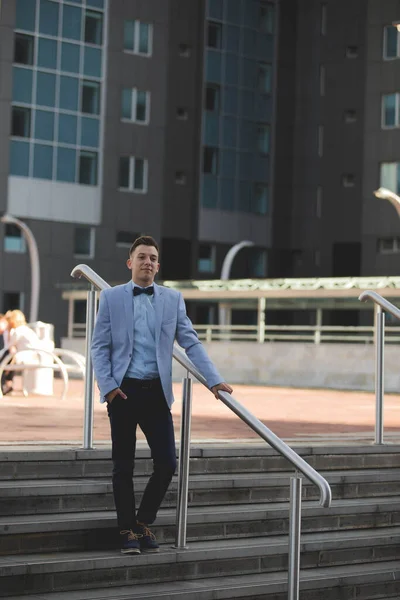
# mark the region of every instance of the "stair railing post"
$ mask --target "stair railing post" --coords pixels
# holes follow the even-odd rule
[[[380,305],[375,304],[375,382],[376,404],[375,440],[375,444],[383,444],[383,433],[384,429],[383,418],[384,390],[384,345],[385,323],[385,314]]]
[[[84,421],[84,438],[83,449],[93,449],[93,426],[94,404],[94,373],[91,356],[91,345],[96,316],[96,287],[92,284],[88,293],[87,300],[86,323],[86,354],[85,377]]]
[[[290,484],[289,533],[289,541],[288,548],[289,552],[288,561],[288,600],[299,600],[299,587],[300,565],[300,546],[301,524],[301,511],[302,489],[302,479],[296,471],[295,477],[291,477]]]
[[[189,371],[183,381],[181,423],[181,429],[178,472],[178,488],[176,518],[176,531],[175,548],[180,549],[186,548],[187,513],[188,507],[188,495],[189,473],[191,425],[192,399],[192,381],[189,377]]]

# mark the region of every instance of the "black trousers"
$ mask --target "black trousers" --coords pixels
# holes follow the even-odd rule
[[[153,523],[176,468],[176,452],[172,416],[164,395],[160,380],[141,380],[125,378],[120,387],[127,396],[126,400],[117,395],[107,407],[111,428],[113,471],[112,476],[114,497],[119,530],[132,530],[138,521],[147,524]],[[150,448],[153,462],[153,472],[146,486],[138,511],[136,512],[133,477],[136,442],[136,431],[138,424],[143,432]]]

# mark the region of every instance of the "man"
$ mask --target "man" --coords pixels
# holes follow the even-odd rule
[[[148,526],[153,523],[176,468],[176,456],[173,423],[170,408],[173,402],[172,381],[173,344],[175,339],[205,378],[211,390],[218,399],[218,390],[232,393],[232,388],[224,382],[207,355],[187,315],[182,295],[177,291],[154,284],[154,279],[159,269],[158,245],[151,236],[140,236],[131,246],[127,263],[132,275],[132,281],[103,291],[100,296],[99,309],[92,342],[92,357],[95,373],[103,402],[106,401],[111,428],[113,471],[113,488],[122,553],[158,552],[159,546]],[[133,475],[137,424],[142,430],[150,447],[153,464],[153,472],[146,487],[137,514],[134,500]]]

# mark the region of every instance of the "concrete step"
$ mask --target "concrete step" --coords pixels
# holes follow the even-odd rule
[[[10,516],[0,518],[0,556],[25,553],[72,551],[113,548],[118,542],[116,531],[116,520],[114,511],[94,511],[83,513],[63,513],[57,514]],[[274,535],[288,532],[288,503],[280,503],[241,504],[229,506],[216,506],[190,507],[188,514],[188,541]],[[334,501],[329,509],[320,507],[316,501],[303,502],[302,527],[304,532],[315,531],[366,529],[377,527],[392,527],[400,524],[400,503],[398,497],[385,497],[373,499],[351,499]],[[160,512],[154,529],[160,542],[173,542],[175,538],[175,510],[163,508]]]
[[[15,480],[32,478],[41,479],[90,478],[109,476],[111,467],[110,449],[82,450],[77,449],[39,450],[33,448],[28,450],[9,450],[0,452],[0,480]],[[191,450],[191,474],[222,473],[293,472],[292,466],[267,445],[256,445],[250,444],[224,447],[218,444],[203,448],[194,446]],[[371,444],[354,447],[350,446],[319,446],[313,448],[293,445],[294,449],[310,464],[319,471],[362,469],[373,469],[400,468],[400,445],[375,446]],[[138,449],[136,464],[136,474],[140,475],[151,472],[151,462],[148,449],[142,447]]]
[[[167,584],[161,583],[152,583],[132,582],[132,586],[112,587],[99,585],[98,589],[81,589],[77,591],[70,591],[11,596],[15,600],[56,600],[194,600],[279,600],[287,600],[287,575],[284,571],[246,575],[211,577],[188,581],[184,580],[172,581]],[[400,597],[400,565],[398,561],[388,561],[386,562],[306,569],[301,572],[300,587],[300,600],[386,600]],[[144,559],[141,555],[133,560]]]
[[[0,516],[57,513],[102,510],[112,510],[114,506],[111,481],[110,477],[89,479],[54,479],[10,481],[0,481]],[[194,475],[190,477],[189,496],[189,505],[196,506],[222,504],[273,502],[289,500],[290,492],[289,486],[290,474],[286,473],[257,474],[249,473],[206,475]],[[400,469],[389,469],[383,470],[367,469],[369,470],[329,471],[320,473],[329,481],[334,499],[374,497],[397,495],[399,491]],[[176,506],[177,477],[175,477],[164,501],[164,506]],[[305,479],[303,485],[303,499],[318,499],[318,489]],[[139,496],[144,490],[148,477],[135,477],[135,489]]]
[[[249,575],[253,573],[275,573],[288,570],[288,540],[286,536],[271,536],[250,540],[242,539],[192,543],[187,550],[176,550],[164,544],[159,554],[143,554],[139,556],[124,556],[117,552],[94,552],[31,555],[0,559],[0,597],[9,597],[17,594],[84,589],[89,583],[92,588],[106,586],[129,586],[139,581],[143,583],[168,582],[187,579],[194,580],[216,576]],[[333,532],[321,534],[303,534],[302,539],[301,569],[330,567],[348,564],[372,563],[397,559],[400,540],[400,527],[390,529],[390,535],[384,530]]]

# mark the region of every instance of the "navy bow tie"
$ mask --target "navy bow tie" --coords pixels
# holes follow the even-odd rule
[[[150,286],[145,288],[137,287],[139,286],[134,286],[133,291],[134,297],[143,293],[149,295],[153,295],[154,293],[154,286]]]

